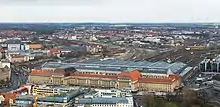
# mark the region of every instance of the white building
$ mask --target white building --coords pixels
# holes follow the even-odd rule
[[[10,63],[8,62],[0,61],[0,68],[3,68],[7,66],[9,69],[10,67]]]
[[[161,39],[156,37],[147,37],[143,40],[147,41],[152,42],[160,43]]]
[[[95,92],[91,93],[87,94],[89,95],[84,95],[84,98],[77,99],[76,102],[75,101],[77,107],[84,107],[88,106],[93,107],[133,107],[133,98],[131,94],[131,91],[126,89],[126,90],[111,89],[109,90],[99,89],[95,89]]]
[[[87,106],[94,107],[131,107],[135,106],[133,104],[133,97],[120,97],[106,98],[98,97],[96,98],[85,98],[76,100],[76,107],[89,107]]]
[[[7,49],[11,51],[14,51],[21,50],[22,46],[21,48],[22,43],[21,40],[15,39],[13,40],[9,40],[4,43],[7,44]]]

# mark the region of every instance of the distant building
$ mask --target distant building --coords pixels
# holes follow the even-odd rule
[[[15,54],[10,54],[8,58],[10,62],[25,62],[26,60],[25,61],[26,57],[25,55]]]
[[[200,71],[204,73],[220,73],[220,57],[218,57],[220,56],[216,57],[212,59],[204,59],[204,60],[200,62],[199,67]]]
[[[103,51],[103,46],[99,45],[91,44],[87,46],[86,47],[87,52],[88,52],[92,54],[94,54],[99,53]]]
[[[21,50],[22,48],[22,44],[21,40],[13,39],[15,40],[9,40],[4,43],[7,44],[7,50],[14,51]]]
[[[75,107],[89,107],[87,106],[92,107],[90,106],[95,107],[133,107],[134,105],[133,106],[133,101],[132,97],[128,98],[122,97],[104,98],[100,97],[98,99],[98,97],[96,98],[88,98],[78,99],[78,101],[76,103],[77,106]]]
[[[191,50],[202,50],[208,47],[206,46],[200,45],[198,46],[190,46],[186,47],[189,48]]]
[[[92,35],[94,36],[90,36],[89,41],[97,41],[98,40],[96,36]]]
[[[10,70],[11,65],[10,62],[4,61],[0,61],[0,68],[5,68],[7,66]]]
[[[22,62],[29,61],[34,59],[38,56],[43,56],[44,55],[43,52],[39,51],[25,50],[20,50],[16,51],[7,51],[6,55],[5,53],[6,59],[7,59],[11,62]]]
[[[46,52],[48,56],[56,56],[60,57],[61,53],[62,52],[58,49],[48,49],[50,50],[46,50],[48,51]]]
[[[42,47],[42,45],[38,43],[29,43],[25,45],[25,50],[40,50]]]
[[[58,49],[60,50],[61,54],[61,56],[73,57],[79,55],[86,53],[86,46],[82,45],[70,45],[68,46],[59,46]]]

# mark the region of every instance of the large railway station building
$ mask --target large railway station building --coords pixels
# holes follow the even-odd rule
[[[172,63],[172,64],[165,62],[154,62],[142,61],[136,62],[130,61],[108,60],[88,60],[83,62],[71,63],[64,63],[52,62],[43,64],[41,69],[32,71],[29,76],[29,82],[37,84],[55,84],[70,85],[87,87],[102,88],[116,88],[121,89],[125,87],[131,87],[132,91],[138,91],[142,90],[155,91],[172,92],[180,86],[181,80],[186,75],[192,70],[192,67],[189,67],[185,64],[180,62]]]

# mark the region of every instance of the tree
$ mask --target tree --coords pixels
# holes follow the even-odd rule
[[[8,83],[10,82],[10,80],[7,76],[5,81],[7,82],[5,83]]]
[[[170,102],[166,102],[165,105],[165,107],[178,107],[177,104]]]
[[[161,105],[161,103],[158,103],[158,102],[153,94],[147,94],[142,97],[142,102],[145,106],[146,107],[160,107]]]
[[[187,89],[183,90],[183,99],[182,97],[183,101],[183,104],[188,107],[192,106],[190,105],[198,104],[197,95],[197,93],[195,91]]]

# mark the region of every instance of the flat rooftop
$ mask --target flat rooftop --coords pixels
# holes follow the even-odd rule
[[[124,97],[120,97],[108,98],[104,98],[99,97],[95,98],[86,98],[80,99],[78,100],[78,104],[109,104],[124,103],[129,103],[128,99],[127,99]]]

